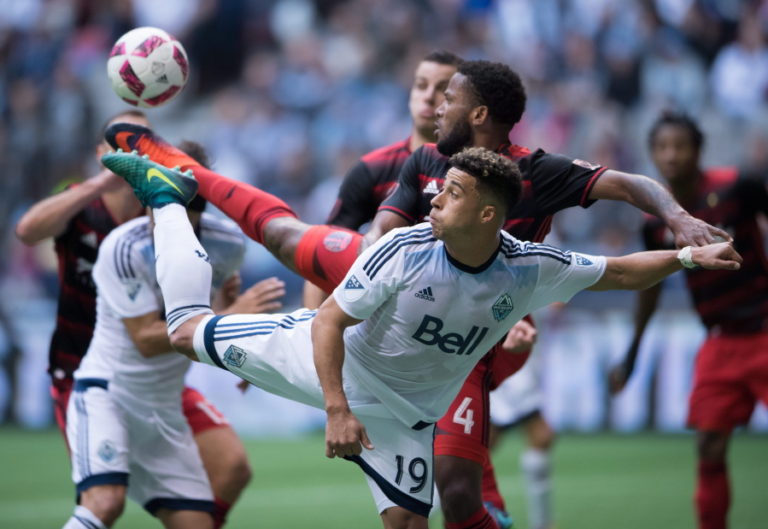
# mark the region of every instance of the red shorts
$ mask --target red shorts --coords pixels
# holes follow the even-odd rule
[[[688,425],[700,431],[731,431],[734,427],[748,423],[757,402],[761,401],[768,406],[768,332],[761,332],[756,334],[715,336],[709,337],[701,347],[696,358],[693,387],[689,403]]]
[[[330,294],[343,279],[357,257],[362,237],[359,233],[342,228],[323,225],[316,225],[308,229],[297,245],[295,253],[295,266],[301,276]]]
[[[194,435],[213,428],[229,426],[228,422],[221,412],[200,393],[193,388],[185,387],[182,393],[182,405],[184,414]],[[51,393],[54,403],[54,412],[56,423],[66,442],[66,413],[68,402],[72,389],[73,379],[57,380],[51,387]]]

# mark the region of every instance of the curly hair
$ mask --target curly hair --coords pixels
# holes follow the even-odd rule
[[[657,135],[661,128],[668,125],[681,127],[687,129],[694,146],[697,150],[701,150],[704,143],[704,136],[696,122],[690,116],[683,112],[679,112],[671,110],[666,110],[660,115],[651,127],[648,138],[648,146],[652,148]]]
[[[488,149],[481,147],[468,147],[453,155],[448,161],[451,166],[476,178],[479,187],[486,190],[503,202],[508,212],[519,200],[522,188],[521,182],[522,176],[516,163],[509,159]]]
[[[520,121],[526,105],[526,92],[519,75],[507,66],[501,63],[479,60],[465,61],[460,64],[457,71],[468,78],[474,90],[477,101],[488,107],[490,116],[493,120],[511,127]]]

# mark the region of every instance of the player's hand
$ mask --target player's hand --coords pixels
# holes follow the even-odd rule
[[[282,303],[278,300],[286,294],[285,283],[281,280],[275,277],[271,277],[255,284],[239,295],[235,301],[225,311],[229,313],[260,313],[274,311],[282,308]]]
[[[520,320],[509,331],[502,345],[502,349],[506,352],[511,353],[521,353],[529,351],[537,340],[537,329],[526,320]]]
[[[669,220],[669,227],[673,233],[676,246],[680,248],[687,246],[703,246],[721,241],[731,242],[733,239],[727,232],[711,225],[686,213],[680,215],[673,220]]]
[[[722,242],[696,248],[692,248],[691,258],[695,264],[703,268],[708,269],[739,270],[743,260],[741,256],[733,247],[732,242]]]
[[[348,410],[343,411],[329,412],[326,427],[326,446],[325,455],[329,458],[358,455],[362,452],[362,448],[369,450],[375,449],[369,439],[365,428],[361,422]]]
[[[98,184],[102,192],[110,192],[121,188],[125,183],[121,177],[113,173],[106,168],[102,168],[100,172],[92,177]]]

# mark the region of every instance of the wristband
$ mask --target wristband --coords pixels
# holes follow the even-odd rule
[[[687,246],[678,251],[677,257],[684,268],[690,269],[695,268],[697,265],[693,262],[692,257],[692,250],[691,246]]]

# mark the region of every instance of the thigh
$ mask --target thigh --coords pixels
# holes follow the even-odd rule
[[[484,465],[488,451],[489,401],[490,374],[489,367],[492,360],[487,356],[477,364],[466,380],[457,396],[452,403],[447,412],[437,423],[437,434],[435,442],[435,454],[442,456],[455,456],[471,460]]]
[[[67,439],[71,449],[72,477],[79,493],[97,485],[126,485],[128,480],[129,466],[129,436],[125,418],[114,400],[113,395],[107,388],[106,380],[102,385],[86,386],[78,380],[69,401],[67,416]]]
[[[121,403],[128,418],[131,434],[131,452],[130,462],[131,482],[128,491],[129,497],[147,509],[150,513],[155,514],[161,509],[213,512],[213,497],[209,481],[191,431],[180,409],[179,402],[161,403],[148,403],[126,398]]]
[[[433,502],[434,480],[433,442],[434,426],[419,430],[414,430],[395,418],[365,417],[358,417],[364,424],[369,437],[375,448],[371,450],[365,450],[358,456],[347,458],[360,466],[367,476],[369,485],[380,513],[394,504],[420,516],[428,516]]]
[[[200,361],[229,371],[268,392],[322,409],[324,401],[312,354],[311,324],[316,311],[301,309],[289,314],[268,314],[216,316],[203,319],[195,331],[194,347]]]

